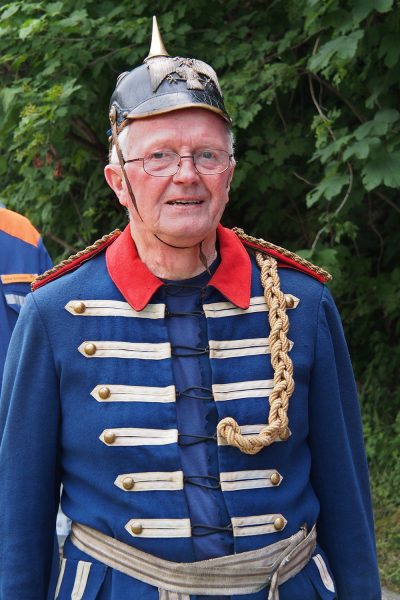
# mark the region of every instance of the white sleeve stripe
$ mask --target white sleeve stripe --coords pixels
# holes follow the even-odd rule
[[[326,566],[325,562],[320,554],[318,554],[312,557],[317,567],[321,577],[322,581],[327,589],[332,592],[335,592],[335,588],[334,583],[330,575]]]
[[[64,575],[66,563],[66,559],[64,557],[61,561],[59,574],[57,582],[57,584],[55,592],[55,597],[54,595],[55,600],[58,598],[62,582]]]
[[[81,600],[84,594],[86,587],[88,579],[91,566],[91,563],[83,561],[79,561],[78,563],[74,585],[71,596],[71,600]]]
[[[25,297],[24,295],[10,294],[5,294],[5,298],[8,304],[13,304],[22,307],[25,301]]]

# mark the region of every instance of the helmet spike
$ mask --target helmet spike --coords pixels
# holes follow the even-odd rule
[[[166,56],[166,57],[170,56],[164,46],[160,33],[158,26],[156,17],[154,15],[153,18],[152,37],[150,50],[148,55],[143,62],[146,62],[148,59],[160,56]]]

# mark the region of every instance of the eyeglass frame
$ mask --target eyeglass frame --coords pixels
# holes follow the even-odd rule
[[[124,164],[132,162],[142,161],[142,167],[145,172],[149,175],[153,177],[174,177],[181,167],[181,163],[182,159],[187,158],[192,158],[194,168],[199,175],[218,175],[226,172],[229,168],[231,161],[234,156],[233,153],[229,153],[224,150],[216,148],[205,148],[205,150],[217,150],[224,153],[228,155],[228,163],[226,167],[223,171],[212,173],[201,173],[198,169],[194,160],[195,156],[194,154],[188,155],[181,155],[173,151],[169,151],[176,155],[179,159],[175,172],[167,175],[156,175],[147,171],[144,166],[144,160],[150,157],[148,156],[142,157],[126,160],[124,158]]]

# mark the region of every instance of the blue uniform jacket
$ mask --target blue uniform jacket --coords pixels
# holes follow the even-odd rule
[[[152,301],[161,283],[139,260],[128,228],[108,249],[29,296],[15,331],[8,356],[1,408],[0,493],[0,600],[42,600],[54,597],[55,582],[49,585],[59,485],[63,483],[62,509],[72,520],[90,526],[142,550],[173,561],[194,561],[190,519],[179,457],[174,383],[164,304]],[[281,600],[339,599],[344,600],[376,600],[380,598],[367,471],[356,390],[340,320],[328,290],[323,284],[295,269],[280,268],[281,289],[295,298],[294,306],[289,312],[295,387],[289,408],[290,438],[272,444],[254,456],[247,455],[217,439],[221,488],[231,522],[235,553],[259,548],[295,534],[303,524],[317,524],[319,546],[309,564],[280,590]],[[246,433],[258,432],[266,422],[273,376],[268,347],[269,325],[258,266],[233,232],[219,227],[220,264],[206,289],[203,306],[207,319],[214,398],[219,417],[233,416]],[[109,600],[134,599],[157,600],[159,591],[149,585],[130,578],[95,561],[67,542],[56,592],[58,599]],[[234,599],[265,600],[266,590]]]
[[[50,268],[52,263],[39,234],[27,218],[5,208],[0,203],[0,390],[5,359],[12,332],[14,328],[22,305],[26,295],[30,290],[30,284],[35,276]]]

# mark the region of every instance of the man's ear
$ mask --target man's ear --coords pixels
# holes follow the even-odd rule
[[[104,167],[104,175],[107,182],[110,187],[114,192],[118,198],[119,202],[124,206],[127,206],[125,190],[123,183],[121,168],[119,165],[109,164]]]

